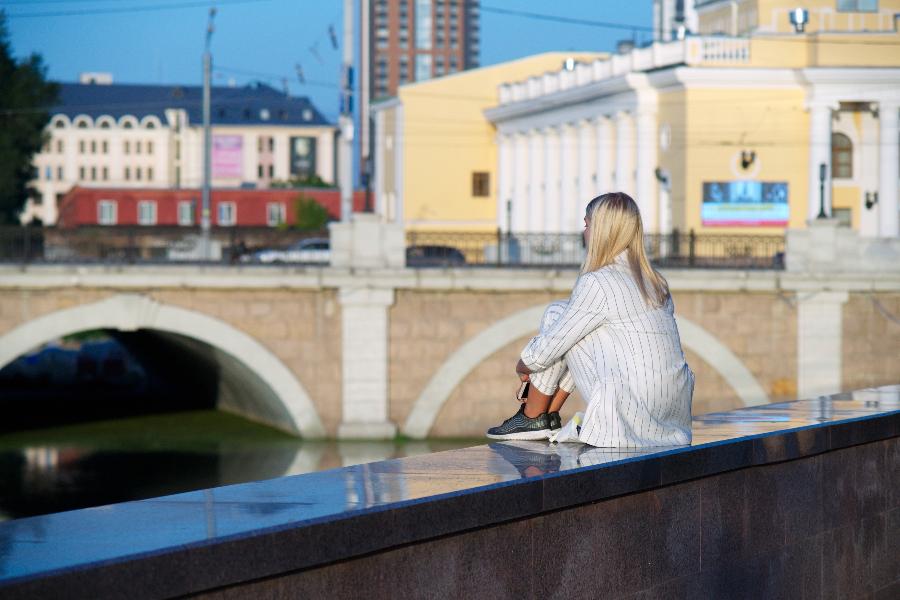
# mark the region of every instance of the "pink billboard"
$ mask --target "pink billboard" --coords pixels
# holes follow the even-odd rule
[[[214,135],[212,139],[211,159],[212,165],[212,178],[220,178],[239,179],[243,177],[242,164],[242,136],[238,135]]]

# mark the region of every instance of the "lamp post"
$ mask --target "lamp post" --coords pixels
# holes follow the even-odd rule
[[[214,30],[213,21],[217,9],[210,7],[205,43],[205,48],[203,56],[203,104],[202,108],[203,116],[203,174],[201,220],[202,254],[204,260],[209,260],[211,256],[210,241],[210,228],[211,224],[210,211],[211,163],[211,130],[210,126],[211,82],[211,73],[212,61],[210,49],[211,36]]]
[[[820,198],[820,210],[817,219],[826,219],[828,216],[825,211],[825,183],[827,172],[827,165],[824,163],[820,163],[819,168]]]

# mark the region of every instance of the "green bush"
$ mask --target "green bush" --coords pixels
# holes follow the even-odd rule
[[[295,201],[295,226],[297,229],[304,230],[316,231],[324,229],[329,219],[328,211],[323,206],[313,199],[301,194]]]

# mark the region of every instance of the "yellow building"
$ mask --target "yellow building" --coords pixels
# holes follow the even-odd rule
[[[501,83],[557,71],[567,61],[593,61],[606,55],[595,53],[546,53],[505,63],[468,70],[432,80],[400,86],[397,98],[375,104],[372,109],[375,126],[375,208],[386,220],[403,222],[409,230],[494,231],[498,221],[498,204],[496,174],[498,164],[495,126],[485,118],[484,110],[497,103],[497,88]]]
[[[678,39],[559,69],[555,73],[511,80],[499,87],[499,102],[484,112],[496,129],[498,172],[498,206],[511,206],[510,216],[497,211],[497,226],[517,232],[575,232],[581,228],[581,211],[590,197],[609,190],[623,190],[633,195],[640,205],[647,230],[657,232],[681,231],[776,234],[788,227],[801,228],[822,209],[870,237],[898,236],[900,66],[899,0],[700,0],[692,10],[697,29]]]

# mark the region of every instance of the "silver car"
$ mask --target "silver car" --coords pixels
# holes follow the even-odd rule
[[[294,243],[284,249],[268,249],[256,251],[252,254],[251,261],[267,264],[292,263],[328,263],[330,259],[330,240],[326,238],[309,238]]]

